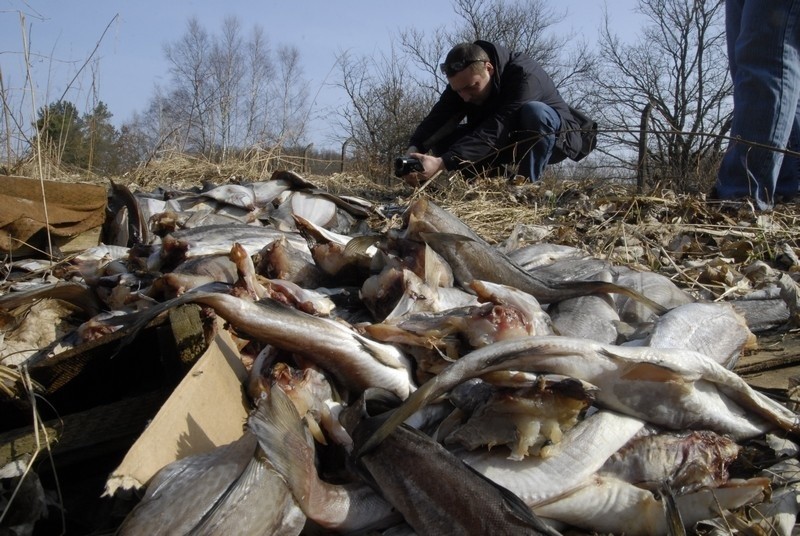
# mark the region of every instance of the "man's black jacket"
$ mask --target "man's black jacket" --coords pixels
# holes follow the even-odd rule
[[[571,114],[567,105],[558,92],[552,80],[545,72],[539,63],[524,53],[512,52],[501,46],[485,41],[476,41],[488,54],[495,69],[492,79],[492,92],[488,100],[481,105],[467,103],[448,85],[430,112],[417,128],[408,143],[424,153],[466,117],[469,132],[450,145],[440,156],[448,170],[456,169],[467,163],[474,163],[492,155],[511,144],[510,135],[514,128],[517,112],[521,105],[530,101],[540,101],[552,107],[561,117],[561,130],[557,139],[554,153],[574,158],[581,147],[580,126]]]

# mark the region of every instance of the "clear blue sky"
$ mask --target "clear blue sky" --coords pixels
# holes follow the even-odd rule
[[[167,68],[163,53],[163,44],[177,40],[185,31],[187,20],[194,15],[209,32],[218,32],[224,16],[237,16],[246,30],[252,24],[260,24],[272,46],[289,45],[298,47],[312,98],[317,97],[312,116],[318,117],[342,104],[343,96],[331,85],[337,75],[335,60],[338,53],[347,49],[356,55],[376,55],[386,50],[399,30],[412,27],[429,30],[454,20],[452,4],[446,0],[407,0],[398,3],[381,0],[257,0],[30,0],[0,0],[0,67],[6,89],[14,107],[21,102],[18,92],[25,82],[25,64],[22,57],[23,41],[20,13],[24,15],[38,107],[59,97],[100,41],[93,59],[66,98],[76,104],[81,112],[90,109],[93,81],[97,84],[96,93],[114,115],[113,122],[118,125],[146,107],[157,84],[167,84]],[[601,0],[550,0],[555,10],[569,12],[562,26],[565,32],[583,34],[590,43],[594,43],[604,4]],[[634,0],[610,0],[608,9],[614,26],[622,36],[635,36]],[[324,145],[330,134],[325,123],[312,124],[312,141]],[[104,37],[100,40],[107,25],[113,21]],[[26,100],[24,106],[30,109],[30,101]]]

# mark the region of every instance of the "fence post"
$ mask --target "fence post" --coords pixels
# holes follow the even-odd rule
[[[304,148],[303,159],[303,173],[307,174],[310,173],[309,157],[309,153],[314,144],[310,143]]]
[[[354,138],[350,137],[343,142],[341,150],[340,173],[344,173],[344,166],[347,146],[351,143],[353,139]]]
[[[649,121],[649,117],[652,109],[652,100],[644,108],[642,112],[640,124],[637,167],[637,193],[643,194],[644,186],[648,179],[647,174],[647,126]]]

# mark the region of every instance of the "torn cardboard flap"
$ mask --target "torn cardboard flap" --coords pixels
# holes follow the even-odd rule
[[[240,438],[244,432],[244,427],[248,414],[248,405],[242,388],[247,375],[234,342],[227,331],[219,328],[208,349],[199,359],[176,388],[145,430],[129,450],[122,462],[112,473],[107,481],[104,495],[112,496],[120,489],[137,489],[146,485],[155,474],[167,464],[191,455],[202,454]]]
[[[0,251],[12,252],[27,245],[40,248],[41,244],[31,244],[32,240],[37,234],[46,229],[55,237],[72,237],[93,229],[100,229],[105,221],[105,212],[108,200],[107,188],[94,184],[45,181],[23,177],[0,175]]]

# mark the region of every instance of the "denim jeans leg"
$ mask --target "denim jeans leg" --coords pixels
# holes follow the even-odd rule
[[[552,154],[556,139],[556,132],[561,128],[561,119],[557,112],[550,106],[538,101],[530,101],[523,105],[518,112],[517,128],[513,138],[517,140],[516,149],[517,155],[523,155],[519,160],[519,166],[518,173],[533,181],[539,180]]]
[[[800,88],[800,0],[726,0],[726,23],[730,68],[734,90],[734,111],[731,133],[732,137],[742,139],[730,143],[720,167],[716,188],[720,198],[754,197],[760,209],[772,207],[776,191],[783,190],[784,177],[780,178],[782,188],[778,189],[779,175],[783,160],[782,152],[759,147],[747,142],[784,149],[790,142],[790,135],[796,122]],[[795,167],[788,163],[784,176]]]
[[[784,155],[777,182],[775,195],[787,198],[792,198],[797,196],[800,189],[800,157],[787,154]],[[800,153],[800,104],[795,114],[795,120],[790,135],[787,149],[796,153]]]

